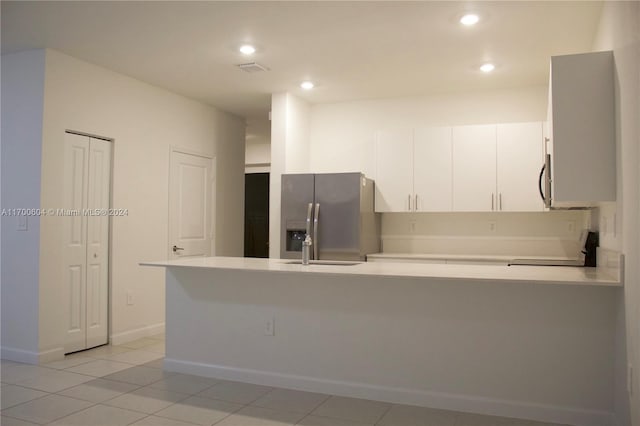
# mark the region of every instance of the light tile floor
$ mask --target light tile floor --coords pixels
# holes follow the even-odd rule
[[[283,389],[162,371],[162,360],[164,356],[164,336],[158,335],[117,346],[105,346],[67,356],[64,360],[39,366],[2,361],[0,373],[2,385],[0,389],[1,411],[0,426],[26,426],[38,424],[89,426],[122,426],[126,425],[167,426],[285,426],[289,425],[324,426],[560,426],[524,420],[470,414]]]

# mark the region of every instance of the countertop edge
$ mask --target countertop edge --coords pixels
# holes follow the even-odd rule
[[[231,271],[239,270],[250,272],[263,272],[288,274],[292,273],[335,276],[380,277],[400,279],[425,279],[443,281],[465,281],[481,283],[493,282],[529,284],[558,285],[591,286],[622,288],[624,284],[605,272],[594,272],[600,276],[592,278],[588,277],[578,278],[547,278],[531,279],[520,276],[504,276],[504,269],[501,274],[478,276],[473,276],[471,271],[467,274],[454,274],[448,275],[442,271],[438,273],[429,272],[433,265],[426,264],[419,267],[420,271],[416,272],[408,271],[399,271],[396,266],[393,271],[385,272],[378,267],[371,271],[348,270],[342,271],[337,271],[323,265],[319,266],[285,265],[278,260],[274,259],[274,268],[269,268],[270,263],[248,267],[244,265],[200,264],[184,264],[177,261],[139,262],[141,266],[194,269],[207,269]],[[537,271],[549,272],[548,268],[558,268],[559,275],[577,272],[571,267],[524,266],[487,266],[481,265],[475,267],[486,268],[527,268],[527,272],[534,272],[536,268],[545,268]],[[370,265],[380,265],[380,263],[371,263]],[[225,258],[207,258],[216,260]],[[569,268],[569,271],[561,271],[565,268]],[[236,260],[243,258],[227,258]],[[276,264],[280,269],[275,269]],[[437,265],[445,268],[445,265]],[[351,266],[344,266],[343,269]]]

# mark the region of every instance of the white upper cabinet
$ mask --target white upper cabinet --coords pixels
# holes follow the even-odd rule
[[[376,140],[376,149],[375,208],[376,212],[405,212],[411,210],[413,202],[413,129],[402,129],[401,130],[383,131],[378,132]]]
[[[533,123],[523,123],[501,124],[497,125],[497,135],[496,139],[497,147],[497,209],[504,211],[541,211],[545,208],[539,192],[538,185],[538,177],[542,166],[544,162],[543,147],[542,123],[535,122]]]
[[[414,156],[413,160],[414,176],[413,184],[414,190],[414,210],[420,212],[443,212],[452,210],[452,144],[451,139],[452,127],[435,127],[434,128],[416,129],[414,133]]]
[[[446,127],[419,129],[408,129],[392,131],[382,131],[378,133],[376,147],[376,196],[375,203],[377,212],[451,211],[452,206],[451,197],[451,127]]]
[[[452,136],[453,142],[453,211],[489,211],[496,210],[497,197],[496,190],[496,125],[476,125],[474,126],[458,126],[453,128]]]
[[[613,53],[609,51],[551,57],[551,64],[549,115],[549,143],[547,149],[551,157],[551,205],[557,207],[590,206],[599,201],[616,201],[616,163]]]
[[[537,180],[543,161],[543,126],[541,122],[490,125],[421,128],[378,132],[376,141],[376,212],[429,212],[542,211],[544,206],[538,190]]]

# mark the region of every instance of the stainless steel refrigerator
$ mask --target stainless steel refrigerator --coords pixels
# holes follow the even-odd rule
[[[374,182],[360,173],[332,173],[328,174],[282,174],[281,213],[281,259],[297,259],[301,257],[302,244],[307,233],[311,236],[312,242],[310,257],[315,260],[366,260],[366,254],[380,252],[380,215],[374,212]]]

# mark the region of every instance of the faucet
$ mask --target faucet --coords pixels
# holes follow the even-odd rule
[[[303,241],[302,248],[302,265],[309,265],[310,257],[310,249],[312,244],[312,240],[309,234],[306,234],[305,240]]]

